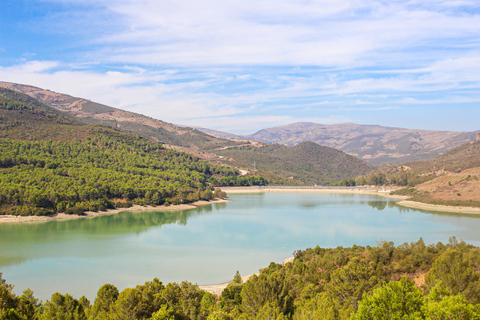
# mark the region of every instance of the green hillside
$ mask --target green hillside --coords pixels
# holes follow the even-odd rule
[[[207,180],[212,177],[234,176],[238,174],[237,170],[204,162],[191,155],[163,148],[162,145],[136,135],[121,132],[108,127],[96,125],[80,125],[73,119],[68,118],[51,108],[22,94],[2,90],[0,94],[0,115],[2,122],[0,129],[0,208],[0,214],[31,215],[42,215],[62,212],[78,214],[90,210],[95,211],[134,203],[143,205],[176,204],[211,198],[213,189],[208,185]]]
[[[276,144],[259,147],[248,146],[231,148],[215,152],[219,155],[223,156],[226,162],[231,158],[235,160],[228,162],[233,165],[254,170],[254,162],[256,170],[270,172],[283,178],[287,184],[290,180],[291,183],[298,182],[303,184],[312,185],[316,184],[323,185],[337,180],[346,179],[369,173],[373,170],[369,165],[362,161],[341,151],[332,148],[321,146],[312,142],[306,142],[293,146],[287,146]]]

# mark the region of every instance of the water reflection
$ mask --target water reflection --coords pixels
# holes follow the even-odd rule
[[[381,201],[375,200],[377,201],[368,201],[367,204],[371,207],[381,211],[382,210],[384,210],[387,206],[390,208],[392,208],[396,206],[398,207],[398,205],[396,205],[395,201],[384,201],[386,200]]]
[[[123,212],[119,214],[74,220],[54,221],[39,223],[11,224],[0,224],[0,266],[7,266],[13,264],[19,264],[37,255],[27,248],[43,246],[54,243],[64,243],[108,238],[110,236],[133,234],[139,235],[152,227],[159,227],[171,224],[186,226],[188,220],[192,217],[212,213],[212,205],[208,205],[185,211],[147,211]],[[225,207],[225,204],[216,204],[215,210],[219,210]]]

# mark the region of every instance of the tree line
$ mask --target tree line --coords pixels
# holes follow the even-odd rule
[[[373,185],[377,186],[390,185],[412,187],[418,184],[431,180],[436,177],[433,175],[421,175],[417,173],[404,171],[398,172],[385,173],[384,172],[377,171],[367,176],[360,176],[355,178],[345,179],[329,184],[332,186],[352,186]]]
[[[12,292],[13,286],[0,279],[0,319],[167,319],[171,320],[198,319],[216,320],[239,319],[277,320],[340,319],[480,319],[480,248],[467,244],[452,237],[446,245],[441,243],[426,245],[423,240],[394,246],[392,242],[382,241],[375,247],[354,245],[348,248],[324,248],[318,247],[295,252],[295,261],[284,266],[273,263],[243,284],[239,272],[219,297],[203,291],[198,286],[188,282],[164,284],[156,278],[141,285],[119,291],[114,285],[106,284],[99,289],[93,304],[84,297],[78,299],[68,294],[55,293],[44,303],[38,301],[31,290],[27,290],[19,297]]]

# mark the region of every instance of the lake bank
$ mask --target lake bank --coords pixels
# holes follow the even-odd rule
[[[70,220],[88,218],[117,214],[123,212],[148,211],[178,211],[194,209],[198,207],[218,203],[225,203],[230,202],[230,200],[222,199],[213,199],[209,201],[202,200],[187,204],[164,206],[166,205],[158,206],[141,206],[137,205],[127,208],[107,209],[106,211],[94,212],[89,211],[82,215],[68,215],[64,213],[60,213],[52,216],[22,216],[4,215],[0,215],[0,224],[9,223],[45,222],[55,220]]]
[[[408,208],[442,212],[465,214],[480,214],[480,208],[467,207],[463,206],[451,206],[430,204],[408,200],[409,196],[391,195],[389,193],[400,188],[359,187],[280,187],[258,186],[253,186],[251,187],[222,187],[221,189],[228,194],[257,193],[311,193],[334,194],[349,194],[374,195],[401,200],[396,203],[399,205]]]
[[[228,194],[257,193],[268,193],[272,192],[279,193],[311,193],[334,194],[350,194],[373,195],[397,199],[401,200],[405,200],[409,197],[396,195],[390,195],[390,192],[397,190],[396,188],[361,187],[320,187],[288,186],[252,186],[248,187],[221,187],[221,190]]]
[[[210,293],[214,295],[219,298],[224,289],[234,280],[231,280],[231,281],[219,284],[209,285],[201,285],[197,286],[202,290]],[[242,277],[242,282],[244,283],[250,279],[254,274]],[[254,275],[259,275],[259,272]]]
[[[451,213],[467,214],[471,214],[480,215],[480,208],[469,207],[461,206],[455,206],[437,205],[407,200],[404,200],[397,202],[398,205],[410,208],[417,209],[432,211],[446,212]]]

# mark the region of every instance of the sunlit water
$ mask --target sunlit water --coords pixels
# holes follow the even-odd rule
[[[19,294],[29,286],[37,297],[46,301],[54,292],[69,293],[79,298],[82,294],[93,300],[99,287],[106,283],[111,283],[122,289],[140,284],[157,277],[165,283],[185,280],[200,284],[222,283],[231,279],[238,269],[242,275],[255,273],[272,261],[280,263],[296,250],[317,246],[328,247],[360,245],[374,246],[382,239],[392,241],[397,245],[418,240],[421,236],[426,243],[447,242],[451,235],[475,245],[480,245],[480,219],[475,217],[435,214],[406,209],[395,205],[394,201],[380,197],[360,195],[285,193],[231,195],[229,204],[216,204],[179,212],[129,212],[91,219],[25,224],[0,224],[0,271],[8,282],[16,285],[15,292]]]

